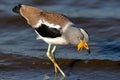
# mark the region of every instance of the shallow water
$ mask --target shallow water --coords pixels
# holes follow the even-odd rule
[[[33,69],[33,72],[31,69],[27,70],[23,69],[20,74],[18,73],[21,69],[17,68],[13,71],[10,70],[9,72],[5,70],[2,70],[5,66],[9,69],[11,69],[10,65],[11,66],[17,65],[17,67],[19,66],[18,62],[14,62],[14,60],[18,60],[22,63],[26,62],[25,63],[25,64],[29,64],[29,63],[28,59],[24,58],[25,56],[29,57],[29,61],[34,61],[33,57],[35,57],[41,59],[48,59],[45,53],[47,49],[47,44],[40,40],[36,40],[36,36],[37,36],[32,28],[27,24],[25,20],[18,15],[12,12],[12,8],[19,3],[28,4],[45,10],[58,12],[66,15],[71,18],[73,22],[78,26],[76,27],[81,27],[85,29],[89,34],[90,36],[89,45],[91,49],[91,53],[89,56],[85,50],[81,51],[83,52],[78,52],[75,46],[69,46],[71,45],[65,46],[59,46],[57,47],[56,56],[58,58],[66,59],[70,59],[75,60],[73,59],[88,60],[95,60],[93,59],[102,60],[107,60],[114,61],[110,63],[113,63],[119,61],[120,61],[120,30],[120,14],[119,16],[120,10],[120,1],[118,0],[107,0],[109,1],[101,0],[90,0],[92,1],[86,0],[62,0],[58,1],[54,0],[49,1],[49,0],[44,1],[42,0],[14,0],[10,1],[6,0],[1,0],[0,3],[0,69],[1,67],[0,75],[2,80],[19,80],[20,77],[23,77],[23,80],[38,80],[39,78],[43,78],[40,80],[42,80],[48,69],[48,75],[51,70],[47,68],[43,70],[43,75],[42,72],[40,76],[40,74],[42,67],[41,67],[39,71],[39,68]],[[71,72],[72,76],[68,77],[68,80],[69,80],[73,77],[74,80],[81,78],[81,80],[94,80],[98,79],[102,80],[106,79],[111,80],[118,80],[119,78],[117,69],[112,70],[114,71],[109,71],[113,69],[111,68],[108,70],[105,67],[105,72],[100,67],[96,70],[94,70],[90,68],[91,72],[89,76],[89,74],[86,74],[90,72],[86,72],[87,68],[85,68],[80,72],[79,72],[74,75],[74,72],[78,70]],[[28,65],[24,66],[23,63],[21,68],[23,68]],[[52,80],[53,78],[53,74],[50,74],[51,77],[52,75],[52,79],[50,78]],[[21,55],[22,57],[18,57],[17,55]],[[28,76],[32,74],[35,74],[32,76]],[[105,75],[99,75],[103,73]],[[10,75],[6,78],[4,78],[8,75]],[[11,58],[10,56],[15,56]],[[36,67],[39,65],[35,65]],[[66,71],[69,69],[65,69]],[[94,75],[98,74],[97,76]],[[110,73],[109,75],[107,74]]]
[[[54,80],[54,76],[53,65],[50,61],[51,60],[46,59],[42,59],[34,57],[25,56],[8,54],[2,54],[1,57],[2,59],[0,61],[0,79],[3,80],[47,80],[44,78],[48,78],[48,80]],[[67,76],[65,80],[102,80],[119,80],[120,76],[119,77],[120,71],[120,61],[101,60],[89,60],[87,61],[83,60],[65,59],[57,59],[57,61],[64,71]],[[58,74],[59,78],[58,80],[59,80],[61,76],[59,72]]]

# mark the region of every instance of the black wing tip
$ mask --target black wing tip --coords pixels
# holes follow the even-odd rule
[[[20,9],[22,6],[21,2],[20,4],[19,2],[18,5],[13,8],[12,11],[16,13],[20,13]]]

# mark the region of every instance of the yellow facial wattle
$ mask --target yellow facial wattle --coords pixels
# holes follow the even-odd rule
[[[90,52],[90,50],[88,46],[88,43],[82,40],[83,41],[79,41],[81,42],[77,45],[77,50],[80,51],[84,48],[88,51],[89,54]]]
[[[85,43],[83,42],[85,41],[81,41],[77,46],[77,50],[80,51],[83,49]]]

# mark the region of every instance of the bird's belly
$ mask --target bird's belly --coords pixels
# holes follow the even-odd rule
[[[59,44],[64,45],[69,43],[63,38],[61,37],[57,37],[55,38],[42,38],[46,43],[51,44]]]

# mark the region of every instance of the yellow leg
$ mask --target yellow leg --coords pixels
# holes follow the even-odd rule
[[[66,76],[65,74],[58,65],[55,60],[51,55],[50,50],[51,45],[50,43],[48,47],[47,54],[48,58],[52,61],[55,67],[55,70],[58,71],[56,69],[58,69],[63,76],[64,79]],[[53,48],[52,52],[53,51],[54,52],[56,48]]]
[[[55,61],[56,63],[55,56],[56,45],[55,44],[51,52],[52,53],[52,57]],[[57,71],[58,73],[57,68],[54,63],[55,76],[57,79]]]

